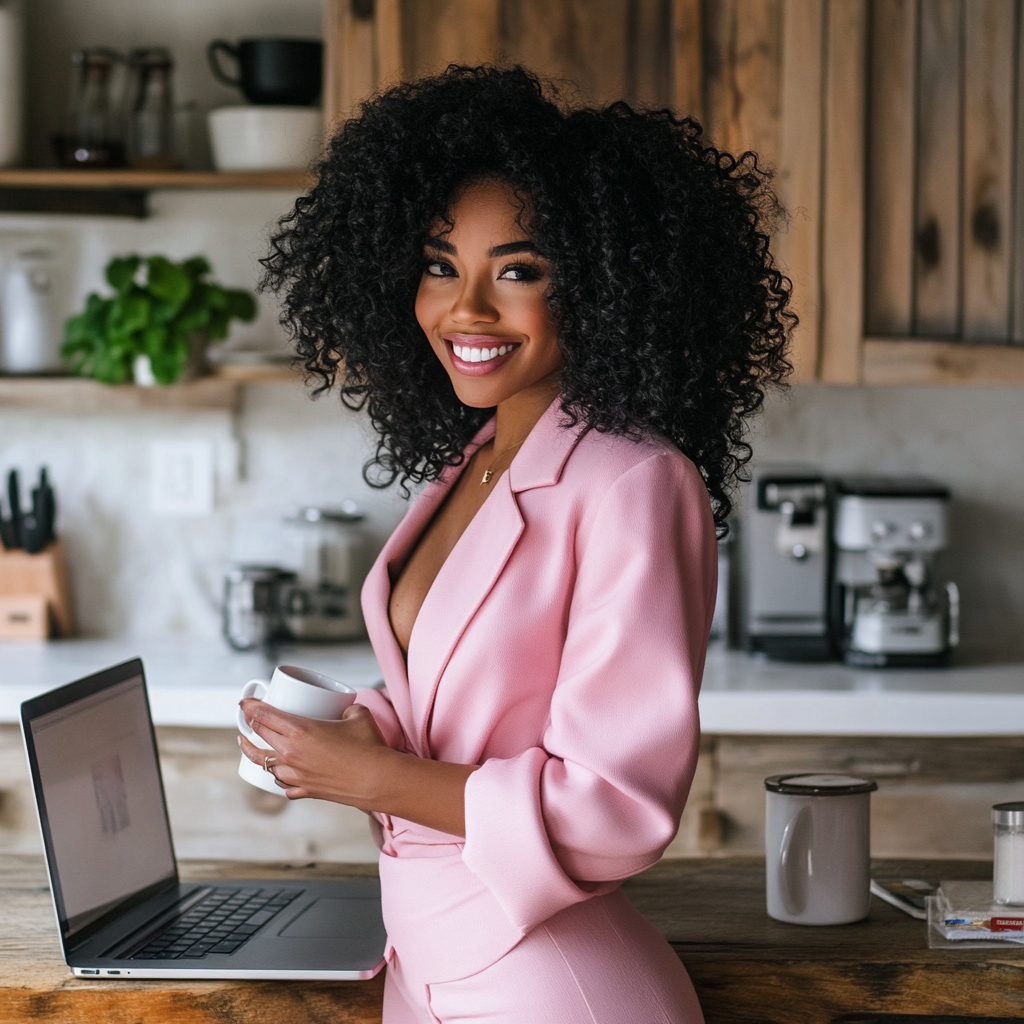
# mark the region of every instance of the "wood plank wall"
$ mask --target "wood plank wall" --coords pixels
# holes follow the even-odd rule
[[[995,342],[1024,337],[1024,319],[1018,310],[1024,294],[1021,278],[1019,207],[1012,199],[1024,183],[1016,147],[1020,148],[1020,0],[874,0],[871,6],[870,111],[867,144],[868,179],[866,320],[868,335]]]

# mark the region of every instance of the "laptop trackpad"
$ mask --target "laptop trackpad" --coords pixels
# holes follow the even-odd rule
[[[361,938],[369,933],[375,918],[379,921],[379,898],[333,898],[325,897],[317,899],[279,933],[280,937],[314,938]]]

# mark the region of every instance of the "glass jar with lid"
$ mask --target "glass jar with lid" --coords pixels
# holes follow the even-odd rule
[[[125,160],[119,101],[120,94],[117,70],[123,59],[117,52],[101,47],[78,50],[72,56],[72,75],[69,107],[63,131],[53,137],[57,157],[62,166],[101,169],[124,166]]]
[[[130,165],[135,168],[153,170],[174,169],[179,165],[175,150],[172,78],[173,62],[170,52],[161,46],[134,50],[128,56],[131,102],[128,114],[128,152]]]
[[[996,903],[1017,906],[1024,905],[1024,801],[997,804],[992,807],[994,838],[994,854],[993,895]]]

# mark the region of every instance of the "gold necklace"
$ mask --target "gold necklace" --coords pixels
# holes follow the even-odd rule
[[[493,468],[496,462],[505,454],[520,446],[526,441],[525,437],[517,443],[503,450],[492,459],[491,463],[484,472],[480,482],[481,486],[489,483],[493,475]]]

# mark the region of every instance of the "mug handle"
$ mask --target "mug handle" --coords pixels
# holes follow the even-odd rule
[[[784,906],[789,914],[798,915],[804,911],[806,903],[806,886],[799,886],[800,875],[806,865],[811,816],[809,807],[803,806],[784,828],[777,862],[778,880],[778,887]]]
[[[250,680],[242,689],[240,700],[255,697],[260,700],[265,700],[269,689],[269,684],[262,680]],[[255,745],[260,746],[264,741],[254,733],[244,716],[242,709],[238,707],[236,716],[238,731]],[[264,692],[258,695],[256,691],[261,687]]]
[[[217,54],[221,51],[225,52],[237,62],[239,61],[239,49],[221,38],[211,41],[207,48],[208,63],[215,78],[225,84],[237,87],[241,85],[241,77],[231,78],[222,70]]]

